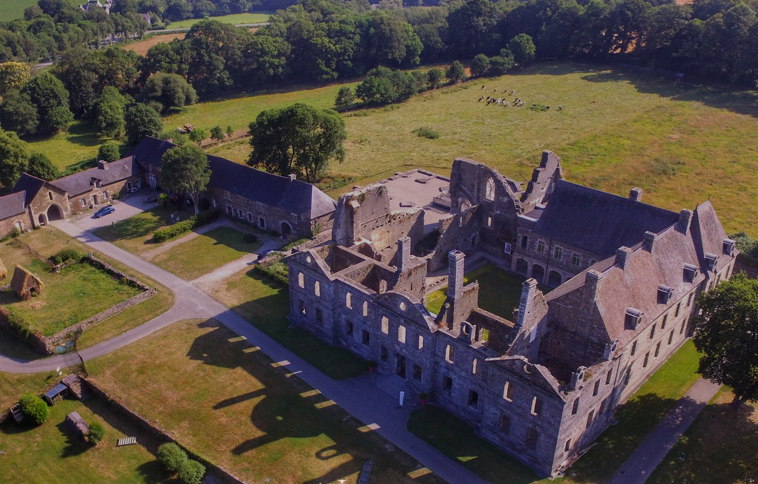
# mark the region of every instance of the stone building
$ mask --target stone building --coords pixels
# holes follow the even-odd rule
[[[636,189],[629,199],[564,182],[558,157],[546,151],[527,188],[472,160],[455,160],[447,194],[451,210],[430,228],[423,221],[434,205],[395,211],[389,209],[393,179],[343,195],[338,202],[332,240],[289,257],[290,321],[331,344],[340,346],[378,364],[380,382],[392,379],[409,393],[427,392],[433,401],[472,425],[476,433],[547,477],[565,471],[611,422],[614,410],[674,353],[687,338],[696,295],[731,276],[737,252],[709,202],[677,213],[643,204]],[[481,256],[508,270],[531,276],[523,283],[520,302],[509,319],[478,308],[478,282],[464,284],[465,260]],[[447,298],[438,315],[425,307],[426,296],[440,285],[440,268],[447,268]],[[558,286],[545,295],[538,287],[538,282]],[[434,242],[432,252],[421,251],[420,246]]]
[[[50,184],[64,191],[68,197],[70,210],[74,213],[87,209],[91,209],[110,202],[116,194],[123,195],[141,187],[143,172],[141,168],[131,156],[112,162],[99,161],[97,166],[50,182]]]

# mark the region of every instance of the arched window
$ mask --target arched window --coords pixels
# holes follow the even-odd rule
[[[298,285],[300,288],[304,288],[304,275],[303,273],[299,273],[298,276]]]
[[[485,185],[485,199],[487,200],[494,201],[495,197],[495,183],[493,179],[492,178],[488,178]]]
[[[319,297],[321,296],[320,289],[320,283],[319,281],[315,281],[314,286],[314,292],[317,297]]]
[[[53,201],[53,195],[52,191],[49,191],[48,194],[49,200]]]

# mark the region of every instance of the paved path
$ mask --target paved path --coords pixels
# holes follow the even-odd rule
[[[240,272],[253,265],[257,260],[259,254],[268,250],[274,250],[279,248],[282,244],[281,240],[267,238],[259,249],[240,258],[230,262],[219,268],[192,281],[194,285],[209,293],[212,292],[213,287],[220,282]]]
[[[191,230],[190,233],[167,242],[154,249],[142,252],[141,255],[144,259],[152,260],[158,255],[178,245],[188,242],[201,235],[221,227],[226,227],[235,228],[233,222],[225,218],[220,218],[212,222]]]
[[[679,440],[683,434],[718,391],[721,386],[700,378],[690,389],[686,394],[666,416],[613,476],[608,484],[643,484],[654,470],[663,460],[671,449]]]
[[[485,484],[485,481],[410,433],[405,426],[410,410],[396,408],[398,402],[377,388],[370,373],[356,379],[337,381],[331,379],[263,333],[243,318],[190,283],[140,258],[97,237],[68,221],[59,221],[54,224],[62,230],[98,251],[157,281],[175,292],[175,305],[170,311],[128,332],[80,352],[81,356],[85,361],[105,354],[127,345],[178,320],[193,318],[215,319],[240,336],[244,337],[280,365],[285,366],[299,377],[366,425],[373,429],[442,478],[453,484]],[[54,370],[57,366],[66,367],[80,362],[76,354],[59,356],[31,362],[24,362],[0,356],[0,371],[16,373],[27,373]]]

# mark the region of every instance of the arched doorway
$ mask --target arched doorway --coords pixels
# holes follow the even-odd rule
[[[42,213],[38,215],[38,222],[40,226],[48,225],[47,224],[48,222],[46,214]]]
[[[281,234],[286,237],[292,234],[292,228],[288,222],[284,221],[282,222],[281,223]]]
[[[528,274],[528,264],[526,260],[519,258],[516,262],[516,272],[522,275],[527,276]]]
[[[532,278],[536,279],[538,283],[543,283],[545,274],[545,270],[544,269],[541,265],[535,264],[532,268]]]
[[[59,205],[53,204],[48,208],[47,213],[47,218],[48,222],[60,220],[64,218],[62,209]]]
[[[556,287],[560,285],[562,281],[562,277],[561,274],[556,271],[550,271],[549,275],[548,276],[548,286],[552,287]]]

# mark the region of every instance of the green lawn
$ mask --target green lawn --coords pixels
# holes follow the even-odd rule
[[[100,228],[94,232],[97,236],[127,251],[137,254],[153,249],[159,246],[153,239],[153,232],[166,227],[170,224],[170,215],[177,212],[174,207],[164,208],[160,205],[121,221],[113,225]],[[182,219],[192,216],[189,211],[179,212]]]
[[[730,405],[733,395],[728,389],[722,389],[673,448],[647,481],[651,484],[689,483],[732,484],[749,484],[758,479],[758,405],[745,404],[738,412]],[[684,454],[684,462],[679,458]]]
[[[699,357],[692,341],[688,341],[615,413],[619,422],[605,431],[591,450],[569,469],[567,477],[552,481],[567,484],[599,484],[607,482],[618,467],[626,460],[669,410],[686,392],[699,377],[696,373]],[[511,457],[476,437],[468,425],[440,408],[430,406],[413,412],[408,423],[409,430],[448,456],[459,461],[485,479],[504,484],[523,484],[540,481],[533,472]],[[677,480],[660,483],[683,482]]]
[[[25,8],[38,4],[38,0],[0,0],[0,19],[4,22],[13,20],[18,18],[22,20]],[[83,4],[88,0],[74,0],[74,3]]]
[[[271,13],[267,12],[258,12],[256,13],[249,13],[233,14],[222,16],[209,17],[209,19],[223,23],[238,25],[241,24],[256,24],[268,22]],[[188,28],[204,19],[187,19],[170,23],[166,28],[170,29]]]
[[[106,482],[115,484],[164,483],[174,482],[144,445],[147,444],[154,451],[156,446],[148,437],[132,426],[106,402],[93,397],[84,403],[72,400],[63,400],[50,409],[50,420],[41,426],[16,425],[12,420],[0,425],[0,443],[3,453],[0,457],[3,482],[37,484],[98,484]],[[81,443],[73,437],[64,420],[67,414],[74,411],[78,412],[86,422],[100,422],[105,428],[105,439],[96,447]],[[116,448],[115,443],[118,438],[137,435],[139,445]]]
[[[417,462],[373,432],[367,431],[362,424],[282,366],[276,365],[257,348],[214,321],[186,321],[176,323],[115,353],[88,362],[87,367],[92,379],[129,407],[163,428],[191,450],[220,465],[247,482],[310,483],[336,483],[340,478],[354,484],[365,461],[372,458],[375,464],[371,478],[373,484],[394,484],[398,483],[439,484],[443,482],[432,474],[416,477]]]
[[[77,121],[70,128],[68,133],[59,133],[50,137],[34,137],[26,139],[32,152],[40,152],[46,154],[57,168],[62,171],[75,165],[82,165],[82,167],[95,166],[95,160],[100,145],[113,140],[112,138],[102,138],[92,131],[90,125],[84,121]]]
[[[467,274],[464,279],[466,284],[475,281],[479,281],[479,307],[509,320],[513,319],[513,310],[518,307],[523,283],[526,278],[507,272],[491,264],[487,264]],[[427,296],[427,309],[437,315],[446,299],[447,286]],[[540,287],[543,292],[547,293],[550,288]]]
[[[250,243],[244,240],[245,233],[228,227],[219,227],[175,246],[155,256],[151,262],[187,280],[193,280],[245,255],[253,252],[261,245],[260,241]]]
[[[212,295],[218,300],[239,314],[256,327],[333,379],[343,379],[357,376],[365,372],[367,368],[366,363],[354,355],[343,349],[331,346],[301,328],[291,328],[287,319],[289,312],[289,298],[288,289],[262,277],[250,270],[238,274],[226,280]]]

